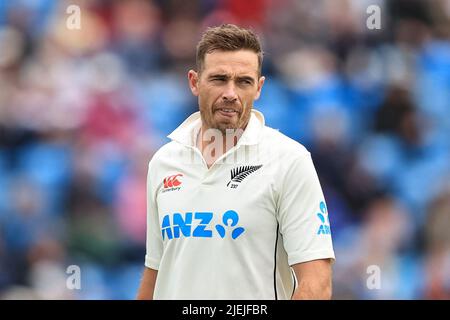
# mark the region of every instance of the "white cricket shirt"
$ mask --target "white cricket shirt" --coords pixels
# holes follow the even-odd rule
[[[153,299],[290,299],[296,286],[296,280],[291,265],[312,260],[334,257],[327,209],[319,181],[310,154],[302,145],[273,129],[265,126],[263,114],[253,109],[250,121],[236,146],[223,155],[208,169],[200,151],[196,146],[196,138],[201,127],[200,112],[195,113],[185,120],[169,137],[171,141],[156,152],[149,164],[147,188],[147,250],[145,261],[147,267],[158,271]]]

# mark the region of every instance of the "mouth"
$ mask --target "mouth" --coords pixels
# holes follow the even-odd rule
[[[234,109],[230,108],[220,108],[215,111],[218,112],[223,116],[227,117],[231,117],[238,114],[238,111]]]

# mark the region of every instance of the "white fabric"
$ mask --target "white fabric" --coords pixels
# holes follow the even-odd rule
[[[291,268],[293,264],[319,259],[330,258],[335,259],[324,197],[310,154],[302,145],[264,124],[264,116],[259,112],[253,109],[250,121],[238,144],[218,160],[208,169],[199,150],[195,146],[195,138],[201,126],[200,116],[198,112],[190,116],[168,137],[173,140],[156,152],[149,164],[147,192],[147,249],[145,265],[158,271],[154,294],[154,299],[290,299],[296,282]],[[231,181],[231,172],[240,168],[247,171],[241,181]],[[223,222],[223,215],[227,212],[229,220]],[[238,216],[238,221],[233,225],[233,217]]]

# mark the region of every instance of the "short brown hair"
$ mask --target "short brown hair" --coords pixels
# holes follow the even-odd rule
[[[223,51],[235,51],[243,49],[250,50],[256,53],[258,57],[258,71],[261,76],[262,61],[263,59],[263,54],[258,36],[252,31],[248,29],[242,28],[232,24],[223,24],[217,27],[210,27],[204,32],[200,41],[197,46],[196,61],[197,71],[201,71],[204,63],[205,55],[216,50]]]

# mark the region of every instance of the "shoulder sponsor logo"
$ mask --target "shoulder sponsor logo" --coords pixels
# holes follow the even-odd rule
[[[331,233],[329,218],[326,205],[324,201],[320,201],[320,213],[317,213],[317,217],[319,218],[320,222],[321,223],[317,232],[317,235],[323,234],[326,235],[330,235]]]
[[[231,180],[228,182],[227,187],[233,188],[237,188],[239,184],[240,183],[247,177],[252,173],[256,171],[262,167],[262,165],[259,165],[255,166],[242,166],[235,168],[231,170]]]
[[[180,173],[173,175],[167,177],[163,179],[164,188],[162,192],[173,191],[177,191],[181,189],[180,185],[183,183],[178,179],[184,175]]]
[[[228,210],[222,215],[221,224],[217,224],[212,229],[211,222],[214,216],[214,212],[196,212],[176,213],[165,215],[162,220],[161,227],[162,236],[163,240],[167,238],[168,240],[182,237],[196,237],[211,238],[215,236],[220,236],[221,238],[230,237],[234,240],[238,238],[245,230],[245,228],[238,226],[239,216],[237,212],[233,210]],[[193,227],[193,222],[195,222],[196,227]]]

